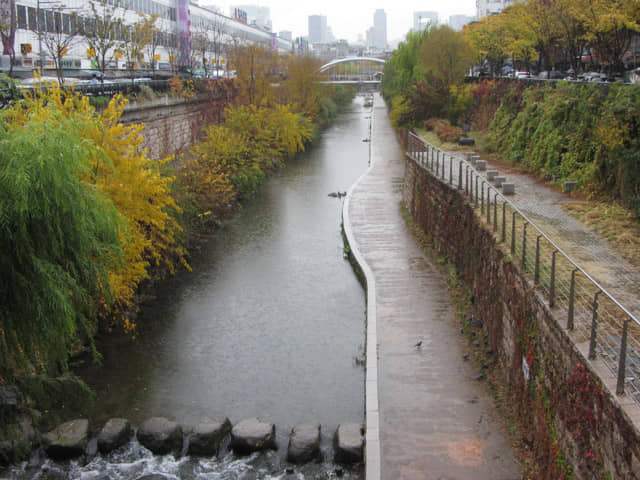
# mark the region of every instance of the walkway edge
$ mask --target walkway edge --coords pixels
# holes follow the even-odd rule
[[[377,347],[376,296],[375,277],[369,266],[364,259],[354,235],[349,214],[349,209],[352,193],[364,177],[368,175],[373,165],[373,144],[369,142],[370,147],[369,154],[369,167],[348,190],[343,207],[343,228],[351,251],[363,274],[365,280],[367,305],[366,316],[367,323],[366,328],[366,344],[365,353],[366,363],[365,386],[365,408],[366,426],[365,449],[365,480],[381,480],[381,455],[379,431],[378,386]],[[375,121],[375,112],[373,107],[371,111],[370,137],[373,130],[372,126]]]

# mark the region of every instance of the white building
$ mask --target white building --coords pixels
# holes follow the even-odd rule
[[[474,21],[476,17],[465,15],[450,15],[448,24],[453,30],[460,31],[466,25]]]
[[[157,51],[153,61],[157,70],[170,70],[175,63],[179,48],[178,18],[181,4],[187,18],[183,23],[186,27],[186,54],[194,67],[198,67],[194,52],[190,52],[189,35],[193,36],[194,30],[203,25],[221,24],[223,30],[222,43],[261,43],[269,47],[274,47],[283,52],[292,52],[292,41],[275,37],[269,33],[193,3],[187,5],[186,0],[123,0],[117,8],[112,5],[118,0],[107,0],[103,4],[94,2],[96,9],[111,8],[119,18],[123,18],[125,24],[133,24],[142,18],[137,12],[144,15],[159,15],[155,25],[159,28]],[[44,69],[53,68],[54,64],[53,58],[42,39],[56,35],[73,37],[63,58],[63,67],[68,68],[95,68],[86,39],[79,34],[72,36],[73,31],[78,33],[80,24],[94,18],[90,4],[94,0],[66,0],[62,1],[15,0],[16,27],[13,42],[18,67],[37,68],[42,57]],[[116,45],[108,59],[110,68],[125,68],[125,61]],[[121,29],[116,40],[120,44],[126,42],[126,29]],[[3,69],[7,69],[8,61],[5,55],[2,62]],[[145,58],[144,63],[148,64],[150,59]],[[6,20],[0,17],[0,24]],[[207,31],[210,38],[213,32]]]
[[[517,0],[477,0],[477,18],[479,19],[486,16],[496,14],[501,12],[505,8],[509,6],[514,4]]]
[[[421,31],[430,26],[434,27],[438,25],[438,13],[433,11],[418,11],[413,13],[413,31]]]

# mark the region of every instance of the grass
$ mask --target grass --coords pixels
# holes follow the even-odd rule
[[[565,207],[569,213],[594,229],[613,245],[615,250],[636,268],[640,269],[640,221],[633,212],[617,204],[588,200],[569,203]]]

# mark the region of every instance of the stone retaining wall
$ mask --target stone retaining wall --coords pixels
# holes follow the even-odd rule
[[[143,131],[144,140],[143,147],[147,148],[149,157],[153,159],[159,159],[171,155],[187,151],[190,146],[200,139],[203,127],[220,121],[226,104],[215,102],[208,98],[187,100],[164,97],[151,102],[130,103],[124,111],[120,121],[125,124],[136,123],[144,123],[145,127]]]
[[[472,295],[473,316],[482,321],[488,343],[483,353],[497,364],[492,375],[503,376],[506,386],[507,411],[512,413],[517,421],[524,445],[531,450],[540,467],[537,478],[614,479],[640,479],[640,435],[632,420],[612,392],[608,382],[602,382],[580,349],[574,345],[567,333],[553,316],[559,313],[550,309],[534,287],[533,282],[497,243],[492,232],[486,228],[462,193],[449,185],[442,183],[407,157],[404,190],[405,204],[416,222],[432,240],[435,248],[456,266],[461,278]]]

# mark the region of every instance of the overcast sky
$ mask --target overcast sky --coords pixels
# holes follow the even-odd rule
[[[476,0],[310,0],[261,0],[257,1],[201,0],[199,4],[213,4],[219,7],[224,14],[229,15],[231,5],[254,4],[270,7],[273,31],[292,30],[294,37],[308,35],[308,15],[325,15],[335,37],[355,41],[360,33],[364,35],[367,29],[373,25],[373,15],[376,9],[384,9],[387,15],[387,33],[388,41],[404,38],[405,34],[411,29],[414,11],[437,11],[441,22],[446,22],[449,16],[455,14],[476,15]]]

